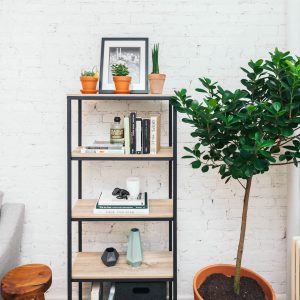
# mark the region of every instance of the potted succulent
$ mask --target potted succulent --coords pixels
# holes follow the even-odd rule
[[[82,70],[80,78],[82,86],[82,88],[81,92],[85,94],[94,94],[98,92],[98,90],[96,89],[98,78],[99,80],[99,74],[95,66],[91,71]]]
[[[203,95],[203,102],[198,102],[188,96],[185,89],[176,92],[176,96],[172,97],[172,104],[177,111],[186,115],[183,121],[195,127],[191,135],[198,140],[192,148],[184,147],[188,154],[185,158],[193,159],[191,164],[194,169],[201,168],[203,173],[215,169],[226,182],[233,179],[238,181],[244,190],[242,221],[239,242],[236,259],[236,265],[213,265],[199,271],[194,278],[194,291],[195,299],[256,299],[275,299],[274,291],[267,281],[257,274],[247,269],[241,267],[246,229],[248,205],[253,177],[269,171],[272,166],[278,166],[290,164],[297,166],[300,161],[300,133],[296,132],[300,125],[300,58],[291,56],[289,52],[283,53],[276,48],[274,53],[270,53],[270,59],[253,61],[248,62],[249,69],[242,68],[247,77],[240,81],[246,89],[233,91],[225,90],[215,82],[207,78],[199,78],[203,86],[195,90]],[[224,281],[231,280],[229,294],[233,297],[227,298],[222,294],[209,295],[209,287],[215,278],[219,279],[214,284],[220,284]],[[253,279],[258,283],[258,292],[251,298],[244,297],[247,289],[247,278],[241,282],[241,276]],[[250,288],[247,292],[252,293],[254,289]],[[225,290],[220,287],[219,292]]]
[[[153,65],[152,69],[152,73],[148,75],[148,77],[150,85],[150,93],[153,94],[162,94],[163,89],[166,76],[165,74],[160,74],[159,71],[158,55],[159,53],[159,44],[154,44],[154,46],[152,50],[152,65]]]
[[[114,93],[119,94],[129,94],[130,92],[129,86],[130,86],[131,81],[132,77],[128,76],[129,75],[129,71],[127,66],[124,64],[113,64],[111,67],[112,74],[113,76],[113,80],[115,85],[115,89]]]

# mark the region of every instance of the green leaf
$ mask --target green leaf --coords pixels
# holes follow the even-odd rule
[[[282,134],[284,137],[288,137],[292,135],[294,131],[292,130],[294,129],[289,129],[288,127],[286,130],[285,128],[282,132]]]
[[[193,162],[192,163],[192,168],[194,168],[195,169],[200,168],[201,164],[202,163],[198,160],[197,160]]]
[[[199,88],[194,89],[198,92],[202,93],[206,93],[207,91],[203,89]]]
[[[255,140],[258,142],[260,142],[262,138],[262,134],[260,132],[256,132],[255,135]]]
[[[265,170],[267,165],[264,160],[256,160],[255,162],[254,160],[254,165],[255,169],[260,170],[258,171],[263,171]]]
[[[187,156],[183,156],[182,159],[187,159],[194,158],[194,156],[185,155]]]
[[[265,148],[273,146],[275,142],[272,140],[268,140],[264,141],[261,145],[260,144],[261,148]]]
[[[231,176],[230,176],[226,179],[225,184],[227,184],[231,178]]]
[[[279,157],[279,161],[284,161],[286,158],[286,156],[284,155],[280,155]]]
[[[204,165],[201,170],[203,171],[201,172],[205,172],[204,173],[208,171],[209,170],[209,166],[208,165]]]
[[[298,162],[296,158],[294,156],[293,161],[295,166],[298,167]]]
[[[273,103],[273,107],[278,113],[280,111],[281,107],[281,103],[280,102],[277,102]]]
[[[193,150],[189,149],[191,148],[185,147],[184,146],[184,150],[193,154]]]
[[[222,165],[220,168],[219,172],[222,176],[225,172],[226,170],[226,165]]]

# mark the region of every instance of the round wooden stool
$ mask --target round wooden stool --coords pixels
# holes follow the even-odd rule
[[[1,282],[1,291],[2,297],[6,300],[28,300],[32,299],[39,300],[45,300],[44,293],[50,288],[52,281],[52,274],[51,270],[48,266],[40,264],[29,264],[22,266],[18,267],[8,272],[3,278]]]

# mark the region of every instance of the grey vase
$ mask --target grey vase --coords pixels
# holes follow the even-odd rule
[[[127,256],[127,262],[130,266],[134,267],[138,267],[142,264],[143,258],[143,253],[141,241],[140,233],[139,229],[135,228],[132,228],[129,235],[128,245]]]

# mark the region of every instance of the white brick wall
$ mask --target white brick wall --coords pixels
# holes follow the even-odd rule
[[[197,77],[206,75],[220,81],[228,88],[237,87],[242,73],[239,69],[248,59],[263,56],[276,46],[285,47],[286,9],[284,0],[201,0],[175,0],[171,1],[141,0],[107,1],[99,0],[63,1],[29,0],[25,1],[1,0],[0,5],[0,132],[1,139],[0,156],[0,189],[6,191],[5,201],[18,201],[26,203],[26,221],[22,252],[22,263],[37,262],[50,264],[54,273],[54,281],[48,298],[66,298],[66,92],[79,90],[79,75],[81,68],[99,65],[100,39],[104,36],[149,36],[151,44],[159,41],[161,48],[160,67],[167,75],[166,89],[186,87],[192,90],[198,85]],[[217,262],[232,263],[235,257],[240,221],[242,191],[237,183],[223,184],[214,173],[202,174],[191,169],[187,162],[179,159],[178,188],[179,288],[181,299],[192,299],[191,283],[194,273],[204,265]],[[284,299],[286,276],[286,249],[285,244],[286,210],[286,169],[274,169],[268,174],[255,179],[251,200],[245,254],[243,263],[266,277],[273,285],[277,293]],[[156,196],[164,196],[167,192],[167,173],[164,164],[139,162],[133,169],[130,163],[84,163],[84,196],[95,197],[101,188],[107,189],[116,184],[123,184],[122,178],[131,174],[143,177],[145,187]],[[166,106],[153,104],[129,103],[116,102],[99,104],[91,103],[84,107],[85,142],[93,141],[95,135],[104,138],[110,122],[115,114],[123,115],[127,110],[150,111],[161,111],[166,125]],[[85,249],[102,250],[106,245],[107,235],[114,246],[125,249],[126,236],[131,224],[108,223],[104,224],[90,224],[84,228]],[[138,223],[142,230],[145,247],[155,249],[166,248],[167,224]],[[182,147],[192,141],[189,127],[179,122],[179,157],[183,154]],[[167,127],[163,126],[163,141],[166,142]]]

